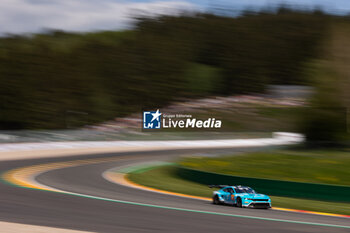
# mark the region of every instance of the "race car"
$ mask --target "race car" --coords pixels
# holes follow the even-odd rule
[[[228,204],[240,207],[267,208],[265,209],[271,208],[271,200],[268,195],[260,194],[256,193],[252,188],[246,186],[236,185],[238,186],[226,185],[209,185],[210,188],[220,188],[220,190],[213,192],[213,204]]]

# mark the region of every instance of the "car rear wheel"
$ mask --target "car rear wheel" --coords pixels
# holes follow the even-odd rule
[[[213,198],[213,204],[217,205],[221,204],[221,203],[218,196],[216,194]]]
[[[242,202],[241,198],[238,197],[237,200],[236,206],[240,208],[242,208]]]

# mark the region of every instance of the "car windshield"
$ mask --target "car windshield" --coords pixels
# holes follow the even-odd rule
[[[252,188],[246,187],[236,187],[235,189],[236,193],[245,193],[252,194],[256,193]]]

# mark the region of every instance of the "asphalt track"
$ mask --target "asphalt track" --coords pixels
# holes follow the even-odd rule
[[[125,166],[131,163],[155,160],[167,160],[175,158],[180,155],[197,152],[204,150],[184,150],[180,151],[165,151],[91,155],[87,156],[13,161],[1,162],[0,168],[2,172],[12,169],[31,165],[62,161],[93,158],[114,157],[115,161],[84,165],[54,170],[41,174],[36,178],[38,182],[58,189],[81,194],[80,196],[16,187],[0,182],[0,220],[4,221],[89,231],[98,232],[263,232],[350,232],[350,220],[346,218],[324,216],[269,210],[243,209],[226,206],[215,206],[205,201],[160,194],[131,188],[111,183],[103,178],[101,174],[107,169]],[[84,194],[100,198],[87,198]]]

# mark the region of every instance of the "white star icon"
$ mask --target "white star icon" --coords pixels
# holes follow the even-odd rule
[[[161,116],[161,113],[159,113],[159,109],[155,112],[157,113],[153,113],[151,114],[153,117],[151,121],[152,123],[156,118],[158,122],[159,120],[159,116]]]

